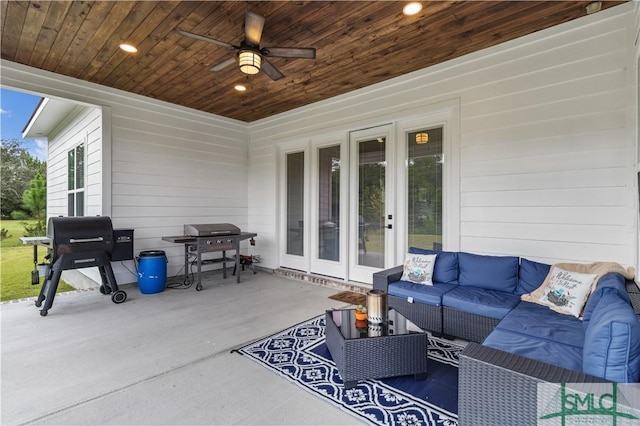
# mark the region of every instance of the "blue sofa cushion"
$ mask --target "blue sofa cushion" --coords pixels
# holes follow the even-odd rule
[[[430,286],[404,281],[397,281],[389,284],[387,292],[390,295],[406,299],[410,297],[413,298],[414,302],[418,302],[436,306],[441,306],[442,302],[442,295],[457,287],[456,285],[436,283]]]
[[[458,281],[461,286],[470,286],[506,292],[514,292],[518,282],[518,278],[519,258],[511,256],[488,256],[461,252],[458,255],[459,273]]]
[[[518,282],[516,293],[520,295],[530,293],[540,287],[544,281],[550,270],[551,265],[532,261],[525,258],[521,258],[519,267]]]
[[[484,345],[504,351],[569,369],[576,371],[582,371],[582,349],[577,347],[547,340],[537,338],[519,333],[506,330],[495,329],[483,342]]]
[[[480,288],[468,286],[464,287],[460,286],[448,292],[443,295],[442,305],[474,314],[497,319],[501,319],[520,302],[519,296],[515,294],[492,290],[488,290]]]
[[[581,349],[584,343],[584,330],[581,321],[576,317],[553,312],[546,307],[538,304],[522,301],[499,322],[496,328],[501,330],[515,332],[551,342],[558,342]]]
[[[413,247],[409,247],[409,253],[416,254],[435,254],[437,255],[433,273],[433,282],[448,284],[458,284],[458,252],[452,252],[424,249]]]
[[[614,382],[638,382],[640,378],[640,324],[632,307],[618,293],[617,289],[609,287],[602,290],[603,294],[593,312],[586,331],[583,358],[583,371],[588,374],[604,378]]]
[[[605,293],[604,288],[614,288],[622,298],[630,304],[630,299],[625,287],[626,283],[625,279],[621,274],[615,273],[608,273],[601,277],[593,293],[589,297],[583,311],[583,328],[586,330],[590,321],[593,311],[598,304],[600,300]]]

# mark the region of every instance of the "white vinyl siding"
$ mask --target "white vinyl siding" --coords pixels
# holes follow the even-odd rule
[[[459,240],[445,248],[497,255],[518,255],[545,262],[572,261],[584,262],[610,260],[633,266],[637,261],[637,210],[635,206],[635,131],[630,112],[634,107],[630,95],[634,86],[628,74],[633,65],[632,4],[627,4],[388,81],[251,124],[250,164],[258,166],[249,169],[249,193],[258,196],[249,201],[252,228],[260,226],[262,234],[276,235],[275,222],[265,223],[261,218],[277,215],[276,169],[274,144],[294,139],[313,138],[330,132],[351,130],[415,116],[439,103],[457,99],[460,103],[460,149],[455,154],[459,163],[458,182],[448,182],[460,193],[448,193],[449,197],[459,197]],[[275,237],[268,240],[275,246],[260,247],[267,264],[276,268],[278,259],[270,259],[268,255],[277,251]],[[452,158],[444,158],[451,165]]]
[[[106,116],[101,118],[107,127],[95,131],[87,129],[82,132],[89,148],[87,156],[87,203],[85,215],[110,215],[114,228],[134,228],[134,255],[144,250],[164,250],[169,260],[168,276],[184,272],[184,246],[163,241],[162,236],[183,234],[183,225],[191,223],[232,223],[247,231],[247,153],[248,131],[244,123],[189,109],[9,62],[3,60],[2,85],[54,97],[99,105]],[[66,215],[66,172],[67,150],[56,147],[49,153],[49,182],[51,190],[49,201],[49,216]],[[126,268],[114,265],[118,283],[136,282],[134,264]],[[104,138],[102,151],[94,150],[100,138]],[[206,266],[205,270],[220,266]]]
[[[638,266],[638,224],[636,174],[640,162],[637,150],[637,117],[633,70],[636,64],[637,3],[631,2],[366,88],[248,124],[173,105],[5,61],[0,79],[4,86],[99,105],[106,112],[102,122],[113,122],[101,131],[106,134],[101,159],[102,214],[110,214],[116,227],[135,227],[135,250],[164,249],[169,257],[169,275],[182,272],[182,247],[161,241],[161,236],[181,234],[184,223],[230,222],[259,235],[251,252],[262,256],[261,267],[278,268],[279,238],[278,220],[279,176],[278,143],[319,140],[329,135],[345,136],[350,131],[422,116],[427,112],[438,111],[438,105],[455,105],[459,110],[453,129],[460,144],[445,160],[445,164],[459,163],[452,176],[445,176],[446,196],[458,198],[459,209],[445,213],[448,219],[459,223],[457,236],[445,248],[500,255],[519,255],[550,263],[558,261],[613,261]],[[416,54],[430,54],[428,46],[418,46]],[[52,200],[50,214],[56,214],[56,200]],[[49,177],[55,182],[55,169]]]
[[[49,137],[48,147],[47,196],[47,217],[68,216],[68,152],[81,144],[85,144],[85,174],[84,181],[85,197],[84,216],[102,215],[101,186],[103,172],[100,160],[102,149],[102,110],[97,107],[84,107],[78,106],[70,116]]]

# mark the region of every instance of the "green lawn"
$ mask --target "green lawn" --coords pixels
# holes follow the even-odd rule
[[[0,220],[0,228],[5,228],[12,237],[4,240],[0,242],[0,301],[4,301],[37,296],[41,286],[31,284],[31,272],[33,269],[33,247],[30,245],[23,245],[19,238],[24,235],[23,221]],[[74,288],[61,280],[58,286],[57,292],[72,291]],[[38,262],[42,262],[46,252],[46,248],[40,247],[38,251]],[[42,276],[39,283],[44,281]]]
[[[426,249],[432,249],[434,242],[441,242],[441,236],[429,235],[409,234],[408,245]],[[366,245],[367,251],[374,252],[381,252],[383,245],[384,229],[380,229],[376,230],[369,230],[367,233],[367,240]]]

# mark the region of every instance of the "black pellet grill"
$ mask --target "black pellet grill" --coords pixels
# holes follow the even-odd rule
[[[114,231],[110,217],[53,217],[49,219],[47,227],[47,236],[50,240],[50,244],[48,256],[52,265],[46,276],[35,305],[39,308],[45,302],[40,312],[41,316],[46,316],[53,303],[62,271],[92,267],[98,267],[102,282],[100,289],[101,294],[111,294],[112,301],[117,304],[122,303],[126,300],[127,294],[119,289],[110,263],[115,243]]]

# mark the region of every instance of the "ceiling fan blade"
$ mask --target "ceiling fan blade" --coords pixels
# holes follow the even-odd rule
[[[181,35],[203,41],[219,45],[220,46],[225,47],[230,50],[238,50],[238,47],[235,46],[228,43],[224,42],[208,37],[196,34],[181,30],[177,29],[176,32]]]
[[[259,15],[249,11],[247,11],[245,21],[245,40],[249,43],[258,46],[260,42],[265,20],[265,18]]]
[[[272,64],[265,58],[263,56],[262,61],[261,70],[269,77],[274,81],[278,80],[284,77],[284,75]]]
[[[294,47],[290,48],[268,47],[269,48],[264,48],[260,51],[264,56],[284,58],[293,58],[312,59],[316,58],[316,48],[296,48]]]
[[[236,62],[236,58],[232,57],[210,68],[210,71],[212,71],[216,72],[221,70],[225,68],[230,65],[234,64]]]

